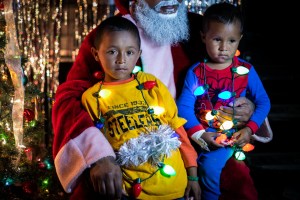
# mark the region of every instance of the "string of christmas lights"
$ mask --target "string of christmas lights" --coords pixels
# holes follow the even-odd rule
[[[61,60],[61,42],[62,26],[75,25],[67,28],[75,33],[71,39],[72,43],[71,56],[74,61],[83,40],[88,33],[105,19],[110,16],[114,15],[117,11],[112,0],[82,0],[72,1],[72,5],[75,11],[73,18],[67,10],[71,6],[70,2],[59,0],[55,1],[43,0],[0,0],[0,102],[0,186],[0,197],[6,199],[10,198],[59,199],[67,199],[66,195],[63,191],[56,176],[51,155],[51,139],[46,141],[45,136],[51,134],[44,119],[51,125],[49,114],[55,93],[58,86],[59,64]],[[222,1],[184,0],[189,11],[202,14],[208,5]],[[229,3],[240,4],[240,1],[233,1]],[[72,17],[73,22],[68,24]]]

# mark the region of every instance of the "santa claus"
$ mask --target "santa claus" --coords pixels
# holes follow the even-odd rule
[[[71,199],[96,199],[104,196],[110,199],[120,199],[122,195],[122,171],[115,161],[115,153],[103,134],[95,126],[88,114],[81,105],[81,96],[83,92],[101,79],[101,67],[95,60],[91,52],[95,31],[91,31],[81,45],[78,55],[67,77],[66,82],[60,85],[57,90],[53,107],[52,119],[54,134],[53,153],[57,175],[65,191],[71,194]],[[174,98],[181,92],[186,71],[191,65],[200,60],[205,56],[200,36],[202,16],[188,11],[182,0],[114,0],[119,12],[119,14],[135,23],[140,32],[142,54],[139,63],[143,71],[154,74],[168,87]],[[221,178],[221,199],[257,199],[257,194],[247,166],[243,162],[230,159],[223,170]],[[253,110],[250,102],[244,98],[235,100],[235,115],[241,124],[249,119]],[[225,108],[220,114],[232,113],[231,108]],[[269,129],[267,136],[269,141],[272,134]]]

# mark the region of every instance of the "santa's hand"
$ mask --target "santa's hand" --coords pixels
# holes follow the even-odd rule
[[[251,137],[252,133],[252,130],[248,127],[246,127],[238,131],[233,134],[232,139],[237,146],[242,147],[246,145],[246,144],[250,142]]]
[[[122,195],[122,172],[120,167],[112,156],[108,156],[103,158],[99,160],[94,164],[93,164],[91,169],[90,170],[90,177],[91,183],[95,192],[97,192],[102,195],[106,196],[109,199],[121,199]]]
[[[235,99],[234,103],[232,102],[227,106],[221,106],[218,112],[219,119],[221,122],[225,120],[232,120],[233,113],[234,111],[234,120],[236,120],[238,128],[239,127],[244,127],[246,123],[250,118],[254,110],[254,105],[250,100],[245,97],[240,97],[236,99]]]

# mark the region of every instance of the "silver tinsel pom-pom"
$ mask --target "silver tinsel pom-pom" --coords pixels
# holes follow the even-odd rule
[[[120,147],[119,151],[116,156],[118,157],[117,162],[122,166],[128,167],[131,166],[138,166],[146,162],[148,162],[153,165],[156,165],[161,162],[163,156],[169,157],[171,155],[172,151],[177,149],[180,147],[181,143],[179,139],[179,135],[175,133],[175,132],[170,126],[166,125],[161,125],[157,130],[151,130],[147,129],[146,133],[141,133],[139,137],[130,139]]]

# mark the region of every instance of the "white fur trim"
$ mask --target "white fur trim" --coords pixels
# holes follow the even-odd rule
[[[257,134],[252,135],[252,139],[253,139],[260,142],[265,143],[266,143],[270,142],[273,138],[273,133],[269,136],[271,137],[264,137],[256,135]]]
[[[59,179],[64,189],[67,193],[71,193],[76,184],[78,178],[86,168],[89,168],[93,163],[102,158],[107,156],[111,156],[115,157],[115,154],[111,146],[107,140],[101,132],[95,127],[90,127],[85,130],[76,138],[72,139],[61,148],[54,160],[56,171]]]
[[[201,137],[205,131],[206,130],[200,130],[196,132],[192,135],[191,136],[192,140],[196,142],[201,148],[207,151],[210,151],[207,144]]]
[[[260,142],[264,143],[268,143],[269,142],[273,139],[273,132],[269,123],[268,117],[267,119],[266,117],[264,121],[265,123],[265,129],[263,130],[259,130],[254,134],[252,135],[252,139],[253,139]]]
[[[135,24],[136,24],[140,34],[141,40],[141,49],[142,51],[141,58],[143,65],[143,71],[154,75],[164,83],[168,88],[174,99],[176,96],[176,91],[174,77],[174,66],[172,54],[171,49],[171,45],[157,45],[152,42],[154,41],[149,40],[147,36],[145,34],[141,27],[139,27],[129,14],[128,15],[124,15],[123,17],[130,20],[131,21]]]

